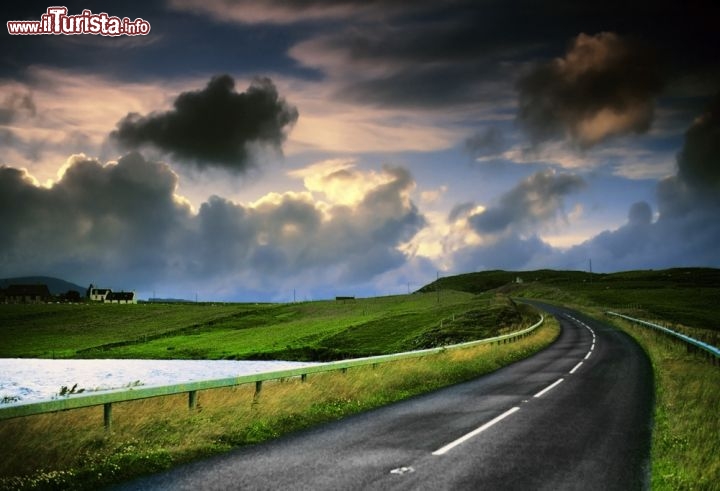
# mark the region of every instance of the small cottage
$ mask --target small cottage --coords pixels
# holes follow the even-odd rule
[[[52,297],[46,284],[29,285],[10,285],[4,292],[4,302],[14,304],[30,304],[45,303],[51,300]]]
[[[88,297],[90,301],[104,302],[108,295],[113,291],[110,289],[96,288],[91,285],[88,291]]]

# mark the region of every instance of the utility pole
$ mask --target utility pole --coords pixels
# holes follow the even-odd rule
[[[437,303],[440,304],[440,294],[439,275],[439,271],[437,271],[436,283],[437,297]]]

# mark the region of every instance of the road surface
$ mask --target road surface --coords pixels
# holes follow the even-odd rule
[[[541,490],[631,490],[648,488],[653,386],[652,368],[644,352],[630,337],[604,324],[563,308],[543,306],[560,320],[563,332],[555,343],[536,355],[477,379],[272,441],[185,465],[161,474],[130,482],[118,488],[124,490],[227,490],[231,489],[334,490],[375,489],[440,490],[444,489]]]

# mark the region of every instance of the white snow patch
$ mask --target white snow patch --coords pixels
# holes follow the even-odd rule
[[[191,360],[136,360],[116,359],[62,360],[38,359],[0,359],[0,407],[17,402],[29,402],[49,400],[57,396],[63,386],[70,389],[77,383],[76,390],[95,391],[111,390],[140,384],[142,386],[158,386],[179,384],[199,380],[210,380],[310,366],[317,363],[309,363],[282,361]]]

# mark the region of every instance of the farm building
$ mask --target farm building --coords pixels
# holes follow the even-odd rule
[[[2,291],[2,295],[0,297],[4,303],[18,304],[39,303],[44,303],[50,301],[52,297],[46,284],[38,284],[36,285],[11,285],[6,289]]]
[[[87,291],[87,298],[91,301],[104,303],[127,304],[136,304],[137,300],[135,292],[128,292],[122,291],[118,292],[114,292],[110,289],[106,288],[96,288],[91,284]]]
[[[97,288],[90,284],[87,295],[89,300],[93,301],[104,302],[106,298],[112,291],[111,289]]]

